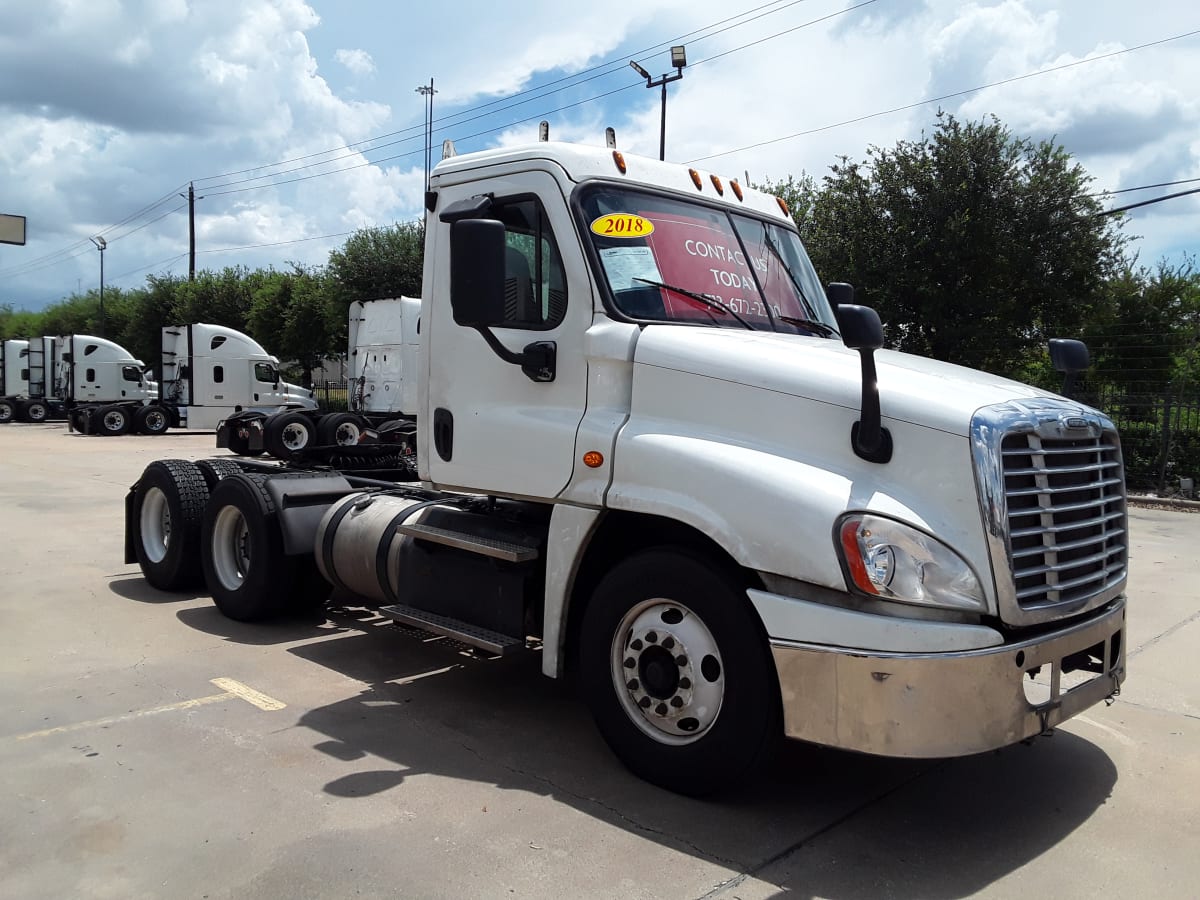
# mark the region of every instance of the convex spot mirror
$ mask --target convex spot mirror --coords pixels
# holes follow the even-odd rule
[[[836,305],[835,310],[843,342],[848,348],[860,350],[875,350],[881,348],[884,342],[883,328],[877,312],[871,307],[852,305]]]

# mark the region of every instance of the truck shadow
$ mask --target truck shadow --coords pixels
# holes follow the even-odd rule
[[[1046,852],[1084,823],[1111,794],[1118,775],[1107,755],[1096,745],[1064,731],[1031,744],[960,760],[911,761],[879,759],[793,743],[785,745],[771,769],[734,793],[701,801],[674,795],[637,780],[611,755],[573,691],[542,677],[536,651],[505,659],[485,659],[445,641],[416,638],[388,625],[343,621],[344,636],[288,647],[288,652],[363,682],[361,694],[304,713],[297,723],[321,735],[313,749],[345,764],[347,772],[322,786],[327,795],[354,799],[403,789],[412,780],[431,775],[494,785],[498,790],[527,792],[552,797],[600,820],[682,852],[763,879],[800,896],[872,898],[882,895],[948,898],[973,894]]]
[[[139,573],[126,576],[110,576],[109,589],[118,596],[141,603],[162,604],[177,602],[191,601],[208,594],[203,586],[188,590],[168,592],[152,587]]]

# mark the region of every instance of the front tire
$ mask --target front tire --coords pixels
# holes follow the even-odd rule
[[[17,410],[15,403],[8,399],[0,399],[0,424],[6,424],[11,422],[16,418]]]
[[[684,795],[700,796],[728,787],[767,761],[781,733],[778,683],[766,636],[738,581],[729,570],[685,549],[665,548],[642,552],[618,564],[598,585],[585,611],[580,640],[581,675],[585,696],[604,739],[627,767],[643,779]]]
[[[144,576],[152,586],[170,592],[192,586],[200,581],[199,544],[203,514],[209,493],[199,469],[189,460],[160,460],[149,464],[136,485],[132,510],[135,554]]]

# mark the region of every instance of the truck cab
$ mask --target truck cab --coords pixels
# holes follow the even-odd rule
[[[29,341],[20,339],[7,339],[0,342],[0,424],[5,424],[18,419],[22,402],[29,397]]]
[[[130,401],[143,404],[157,397],[157,384],[147,378],[144,363],[134,357],[124,348],[110,340],[92,335],[72,334],[57,337],[55,351],[57,358],[56,374],[53,383],[53,395],[73,403],[88,403]]]
[[[234,329],[218,325],[197,323],[164,327],[162,333],[161,400],[177,410],[180,425],[196,429],[212,429],[233,413],[244,410],[274,411],[281,408],[316,409],[312,391],[281,380],[278,357],[269,354],[257,341]]]

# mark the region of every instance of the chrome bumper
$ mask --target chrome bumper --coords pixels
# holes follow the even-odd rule
[[[887,653],[820,646],[774,640],[771,645],[780,681],[786,735],[810,742],[883,756],[928,758],[966,755],[1003,747],[1044,732],[1093,705],[1116,694],[1125,676],[1125,602],[1123,597],[1096,616],[1074,626],[1024,642],[958,653],[920,654]],[[1102,645],[1103,670],[1068,691],[1062,684],[1062,663],[1065,657]],[[1049,678],[1049,699],[1037,704],[1027,699],[1023,681],[1027,671],[1040,667]]]

